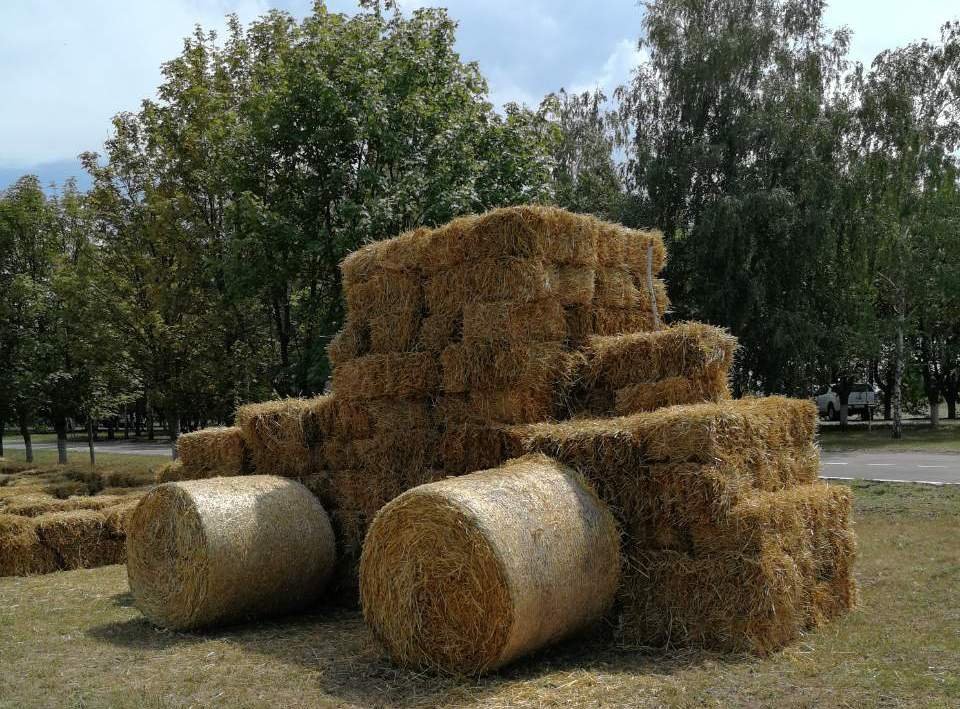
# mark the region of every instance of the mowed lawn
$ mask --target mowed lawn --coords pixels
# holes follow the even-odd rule
[[[960,698],[960,489],[865,483],[855,485],[861,554],[857,573],[862,589],[861,609],[766,659],[699,652],[643,653],[617,649],[601,637],[568,642],[485,679],[461,681],[397,670],[383,657],[355,611],[327,612],[201,634],[170,633],[150,627],[132,606],[123,567],[59,573],[41,577],[0,579],[0,707],[374,706],[778,706],[912,706],[957,707]]]

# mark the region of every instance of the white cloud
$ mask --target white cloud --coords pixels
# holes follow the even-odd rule
[[[235,12],[246,22],[269,9],[267,0],[243,0],[229,3],[222,0],[170,0],[162,3],[103,0],[96,2],[57,2],[50,0],[4,0],[0,5],[0,95],[5,103],[0,115],[0,165],[24,165],[71,157],[86,149],[99,149],[110,128],[109,119],[120,110],[137,110],[141,99],[152,96],[161,79],[159,64],[179,54],[183,40],[198,22],[207,29],[223,29],[225,13]]]
[[[618,86],[626,83],[634,69],[641,63],[643,57],[636,40],[622,39],[616,45],[596,76],[587,81],[574,82],[568,90],[573,93],[591,92],[596,89],[600,89],[609,97]]]

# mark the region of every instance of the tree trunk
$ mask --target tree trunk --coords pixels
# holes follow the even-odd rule
[[[176,460],[178,456],[177,447],[177,442],[180,431],[180,421],[179,412],[175,410],[167,412],[166,416],[170,439],[172,460]]]
[[[0,458],[4,457],[4,441],[5,423],[1,417],[0,419]]]
[[[853,379],[847,376],[841,376],[838,382],[836,391],[840,405],[840,430],[846,430],[848,426],[849,406],[849,397],[852,389]]]
[[[940,418],[940,407],[939,396],[937,396],[935,400],[932,396],[928,397],[929,409],[929,417],[931,428],[936,428],[939,426]]]
[[[68,463],[67,450],[67,433],[66,416],[59,415],[54,418],[54,426],[57,438],[58,465],[64,465]]]
[[[95,467],[96,463],[96,459],[94,437],[94,424],[92,416],[87,416],[87,425],[88,443],[90,463],[91,467]]]
[[[905,318],[905,297],[902,291],[899,297],[899,311],[897,315],[895,353],[894,380],[892,390],[892,413],[893,417],[892,438],[897,439],[902,439],[902,402],[901,391],[904,369],[904,340]]]
[[[32,439],[29,427],[29,422],[28,418],[24,412],[19,412],[19,424],[20,432],[24,442],[25,452],[25,459],[27,463],[32,463],[34,459],[32,445]]]
[[[888,368],[886,375],[886,386],[883,391],[884,397],[884,419],[890,421],[892,414],[892,393],[894,385],[894,378],[895,374],[893,369]]]
[[[949,392],[945,392],[945,397],[947,405],[947,418],[954,421],[957,417],[957,391]],[[0,455],[2,455],[2,450],[0,450]]]
[[[150,442],[155,441],[154,421],[154,417],[153,413],[152,408],[148,408],[146,416],[147,437]]]

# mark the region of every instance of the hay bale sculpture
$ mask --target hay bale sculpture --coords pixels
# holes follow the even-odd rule
[[[339,556],[331,584],[331,599],[355,604],[362,556],[360,587],[366,619],[399,662],[469,672],[491,669],[593,621],[605,606],[608,580],[617,577],[616,602],[609,614],[622,642],[645,646],[688,645],[763,653],[778,648],[856,604],[849,490],[819,483],[814,408],[808,403],[781,398],[731,400],[727,382],[736,344],[728,332],[699,323],[663,324],[669,301],[659,274],[667,257],[660,233],[629,229],[558,209],[529,206],[501,209],[364,246],[341,263],[348,318],[328,349],[333,371],[331,395],[240,407],[236,422],[255,471],[299,478],[329,510]],[[543,632],[523,631],[521,617],[525,555],[542,554],[546,572],[529,611],[537,619],[547,594],[584,588],[580,573],[562,559],[590,549],[596,561],[588,570],[598,604],[557,612]],[[618,524],[622,573],[599,536],[580,535],[570,549],[558,549],[555,536],[605,518],[593,502],[576,510],[566,504],[572,495],[593,501],[591,487]],[[212,470],[246,472],[236,455],[218,452],[177,475],[206,477]],[[447,530],[432,535],[433,549],[399,548],[395,537],[416,539],[420,529]],[[582,480],[554,500],[541,494],[561,478],[571,486],[568,467]],[[456,559],[472,579],[454,582],[448,561]],[[531,453],[552,457],[535,463],[505,462]],[[433,641],[416,634],[416,622],[436,631]]]

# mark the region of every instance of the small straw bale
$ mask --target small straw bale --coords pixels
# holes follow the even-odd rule
[[[184,630],[283,613],[307,607],[319,599],[330,576],[335,556],[334,537],[327,514],[314,496],[300,483],[279,477],[258,475],[172,483],[159,486],[145,496],[127,521],[127,566],[130,585],[137,607],[152,623],[172,629]]]
[[[362,512],[344,509],[331,511],[329,515],[336,542],[336,560],[329,584],[323,598],[323,602],[334,606],[356,608],[359,604],[359,591],[358,576],[361,553],[370,518]]]
[[[339,469],[355,469],[368,471],[372,475],[401,477],[406,470],[430,468],[434,461],[437,433],[435,428],[415,428],[405,429],[398,427],[397,429],[379,434],[375,437],[350,441],[339,439],[329,439],[323,446],[322,455],[326,467],[335,471]]]
[[[369,353],[371,345],[369,327],[352,319],[333,337],[327,347],[327,353],[331,366],[335,368],[346,362]]]
[[[620,616],[618,631],[620,641],[627,645],[643,647],[704,647],[727,652],[749,652],[762,655],[775,651],[797,638],[806,625],[805,603],[807,595],[800,570],[789,555],[773,547],[756,556],[728,555],[695,558],[686,553],[670,550],[639,550],[628,553],[619,596]]]
[[[411,352],[370,355],[345,363],[333,371],[333,389],[338,397],[358,399],[372,399],[386,397],[409,398],[427,396],[437,392],[439,384],[439,368],[435,357],[426,352]]]
[[[407,471],[402,469],[394,470],[378,470],[358,467],[352,469],[331,471],[325,483],[321,486],[318,496],[324,507],[331,510],[350,509],[361,513],[371,520],[378,510],[408,488],[406,483]]]
[[[34,519],[17,515],[0,513],[0,576],[22,576],[49,573],[58,569],[57,557],[53,551],[43,545],[38,536],[36,523]]]
[[[125,538],[127,523],[133,511],[139,503],[140,499],[138,496],[137,498],[111,507],[104,510],[105,524],[108,533],[117,538]]]
[[[617,527],[609,511],[574,472],[543,456],[528,456],[497,468],[421,486],[403,494],[379,511],[365,539],[360,568],[360,594],[365,619],[397,663],[475,676],[596,624],[611,606],[619,575],[620,557]]]
[[[662,235],[659,231],[632,230],[615,223],[600,222],[598,226],[597,243],[598,262],[605,267],[626,267],[638,274],[646,272],[648,247],[652,245],[653,265],[653,273],[658,274],[666,264],[667,254]]]
[[[534,423],[561,417],[565,410],[565,402],[564,389],[559,386],[544,386],[539,388],[523,387],[494,391],[475,390],[468,393],[440,395],[436,401],[436,419],[448,424],[472,423],[483,424],[492,422],[506,424]]]
[[[369,322],[370,353],[377,354],[408,351],[413,349],[417,342],[421,320],[422,310],[406,310],[391,314],[371,318]]]
[[[634,278],[630,271],[625,268],[614,268],[608,267],[596,269],[596,279],[593,303],[600,306],[618,308],[633,308],[638,307],[649,301],[635,283]]]
[[[178,457],[184,468],[190,472],[192,480],[205,477],[242,475],[251,472],[251,463],[242,431],[239,427],[213,427],[181,435],[177,440]]]
[[[589,305],[594,301],[596,277],[597,270],[593,267],[572,265],[563,265],[555,268],[553,277],[556,283],[556,297],[561,305]]]
[[[448,346],[462,341],[463,321],[463,315],[461,311],[443,312],[429,315],[422,320],[418,337],[418,349],[429,352],[438,353]]]
[[[77,510],[73,511],[47,513],[36,518],[38,536],[43,545],[54,551],[60,569],[92,568],[112,564],[123,563],[125,555],[123,537],[113,535],[106,524],[106,518],[102,512],[91,510]]]
[[[317,443],[318,432],[313,424],[316,403],[306,399],[290,398],[286,399],[243,405],[237,409],[236,424],[242,431],[255,471],[259,474],[269,474],[287,477],[298,477],[309,474],[314,463],[310,448]]]
[[[494,302],[498,301],[527,302],[556,298],[557,282],[555,269],[542,259],[503,260],[492,258],[477,258],[433,275],[424,283],[424,295],[429,314],[440,314],[455,315],[461,313],[466,305],[475,302]]]
[[[34,517],[47,513],[69,511],[84,509],[93,510],[101,510],[119,504],[124,499],[115,495],[101,495],[94,496],[73,496],[63,499],[47,496],[40,497],[26,496],[22,500],[15,498],[5,506],[4,512],[21,516]]]
[[[580,361],[560,343],[524,343],[505,345],[490,343],[452,345],[443,351],[440,358],[442,369],[442,388],[445,393],[459,393],[475,390],[495,391],[515,387],[523,387],[541,390],[545,388],[568,383]]]
[[[426,255],[428,268],[445,268],[475,258],[515,259],[520,258],[549,258],[558,263],[592,265],[596,263],[596,247],[599,224],[593,217],[575,214],[556,208],[528,205],[497,209],[478,216],[458,219],[434,231],[430,239],[429,251]]]
[[[502,427],[494,425],[481,425],[469,423],[447,425],[440,438],[438,448],[440,466],[448,475],[459,475],[499,466],[508,458],[505,437]]]
[[[695,322],[683,322],[655,332],[641,332],[605,337],[601,336],[590,338],[585,352],[588,364],[583,377],[589,385],[612,389],[616,389],[642,383],[655,382],[670,377],[697,378],[721,373],[725,376],[732,365],[737,340],[723,329]]]
[[[582,306],[575,306],[566,307],[568,333],[572,342],[577,344],[582,343],[592,336],[601,335],[605,336],[656,330],[651,310],[644,308],[610,308],[596,305]]]
[[[640,384],[624,387],[615,391],[615,396],[613,414],[622,415],[654,410],[662,407],[711,401],[719,401],[730,398],[730,393],[728,379],[726,373],[716,373],[711,375],[692,379],[685,377],[668,377],[657,382]]]
[[[159,466],[156,470],[154,479],[157,484],[161,484],[167,482],[172,482],[191,479],[191,471],[187,470],[179,459]]]
[[[555,300],[546,300],[526,303],[500,302],[467,304],[463,310],[463,342],[468,345],[492,342],[502,342],[506,343],[563,341],[567,335],[565,314],[561,304]]]
[[[383,315],[422,310],[423,296],[420,275],[413,273],[380,271],[372,273],[369,278],[349,285],[344,284],[344,294],[350,318],[364,320]]]

